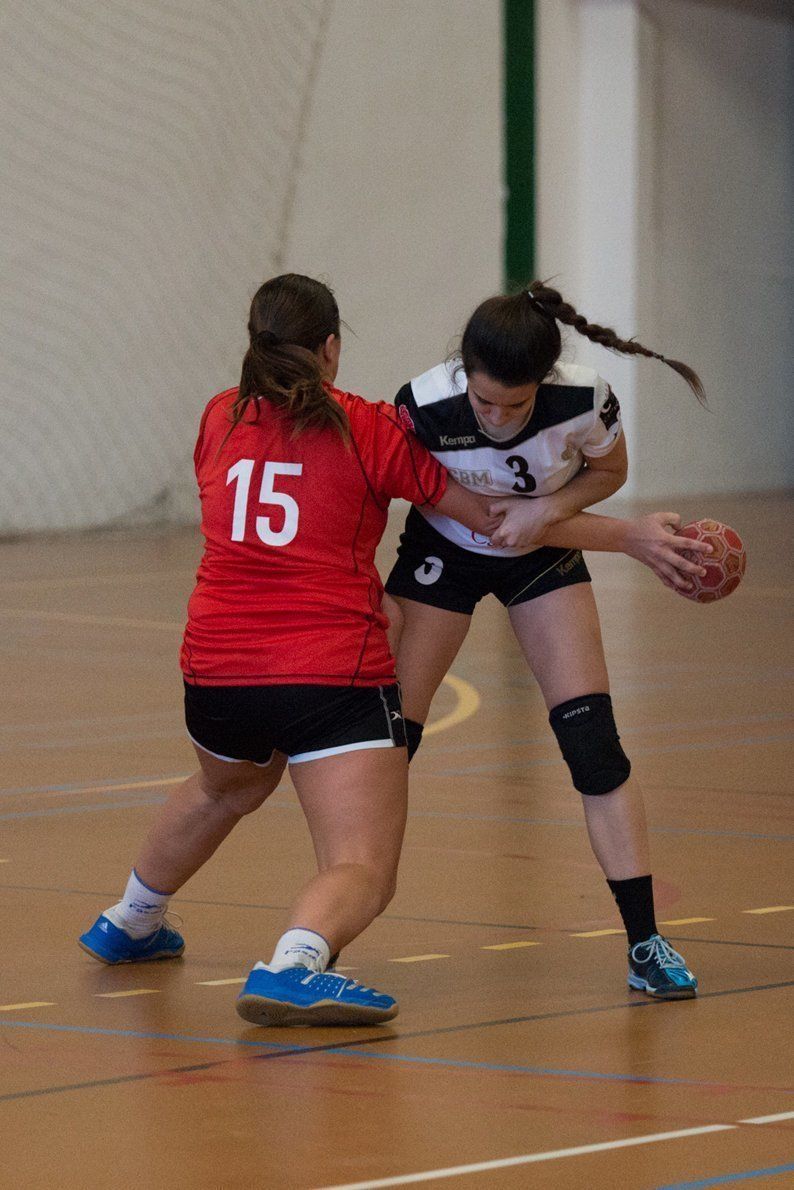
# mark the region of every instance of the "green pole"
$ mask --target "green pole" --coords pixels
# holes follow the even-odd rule
[[[534,178],[534,85],[535,9],[534,0],[503,0],[504,54],[505,181],[506,187],[504,253],[504,278],[507,289],[519,288],[534,278],[535,235]]]

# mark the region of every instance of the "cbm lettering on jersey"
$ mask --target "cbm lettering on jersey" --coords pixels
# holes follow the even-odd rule
[[[498,495],[545,496],[560,489],[581,470],[586,458],[607,455],[622,432],[619,403],[606,381],[590,368],[560,362],[539,387],[532,415],[513,438],[496,442],[481,429],[470,404],[465,373],[458,360],[436,366],[402,387],[394,400],[401,417],[414,431],[420,440],[463,486],[481,493]],[[494,548],[462,525],[429,509],[419,509],[431,525],[448,540],[471,551],[494,556],[514,556],[526,551]]]

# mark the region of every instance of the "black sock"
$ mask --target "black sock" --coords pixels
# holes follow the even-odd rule
[[[657,933],[655,918],[652,883],[651,874],[620,880],[606,880],[616,901],[628,936],[629,946],[631,947]]]
[[[418,749],[421,742],[424,725],[405,717],[404,722],[408,753],[408,760],[410,762]]]

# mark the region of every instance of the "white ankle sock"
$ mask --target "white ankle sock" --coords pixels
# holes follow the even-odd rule
[[[294,928],[285,932],[278,941],[272,958],[268,966],[271,971],[280,971],[293,966],[304,966],[315,972],[325,971],[330,958],[330,947],[322,936],[311,930],[300,928]]]
[[[122,928],[134,938],[140,938],[152,933],[159,928],[166,911],[171,894],[164,894],[150,888],[141,881],[133,869],[128,881],[123,899],[104,913],[112,922]]]

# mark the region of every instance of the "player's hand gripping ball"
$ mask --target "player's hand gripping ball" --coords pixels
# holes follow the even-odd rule
[[[746,569],[746,551],[739,534],[733,529],[715,520],[701,519],[686,525],[677,530],[677,536],[704,541],[712,546],[712,553],[708,555],[685,551],[682,556],[706,569],[705,576],[687,575],[692,585],[688,590],[679,590],[680,594],[697,602],[706,603],[721,599],[732,593],[739,585]]]

